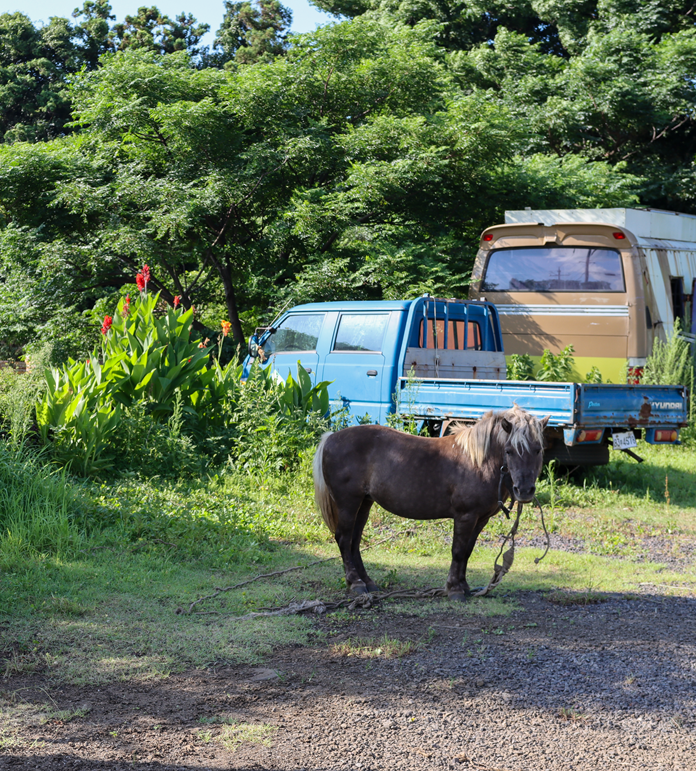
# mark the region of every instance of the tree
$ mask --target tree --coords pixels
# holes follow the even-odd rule
[[[500,98],[469,83],[467,94],[447,64],[446,54],[433,43],[434,25],[398,26],[362,17],[299,37],[286,56],[229,71],[195,68],[186,53],[159,55],[140,48],[114,54],[97,70],[78,77],[72,92],[80,135],[35,147],[24,145],[0,149],[0,207],[8,223],[0,233],[0,251],[8,266],[0,271],[59,287],[69,305],[82,297],[86,306],[127,282],[144,261],[152,267],[153,285],[169,303],[180,294],[185,306],[219,300],[225,304],[235,340],[242,342],[241,311],[291,298],[404,296],[422,290],[464,293],[478,232],[499,218],[508,201],[521,201],[543,181],[537,200],[551,201],[561,193],[569,204],[631,203],[634,180],[604,163],[580,159],[566,165],[528,153],[536,137]]]
[[[250,2],[235,2],[224,0],[225,12],[222,24],[217,33],[214,46],[222,51],[221,63],[233,60],[240,64],[248,64],[260,61],[269,61],[275,56],[285,53],[288,45],[288,33],[292,20],[292,12],[277,0],[258,0],[254,3]]]
[[[196,19],[191,14],[181,13],[173,20],[161,13],[156,6],[141,6],[135,16],[127,15],[124,22],[114,25],[108,36],[117,50],[136,48],[145,49],[163,54],[179,51],[186,51],[192,56],[206,55],[207,50],[199,46],[200,40],[210,29],[209,24],[198,24]]]
[[[110,35],[111,28],[109,24],[117,18],[111,13],[112,7],[107,0],[85,0],[82,9],[76,8],[71,16],[79,21],[73,27],[73,37],[79,50],[80,56],[87,70],[94,70],[98,65],[99,57],[105,53],[114,51],[114,45]]]
[[[434,41],[448,52],[448,63],[466,90],[472,83],[495,94],[512,114],[528,122],[532,139],[527,152],[552,153],[562,157],[577,155],[592,160],[604,160],[643,179],[640,203],[687,212],[696,212],[696,179],[693,168],[696,144],[694,68],[696,45],[692,2],[676,0],[495,0],[485,3],[480,0],[314,0],[320,8],[354,18],[369,17],[413,25],[430,21],[438,25]]]
[[[565,60],[543,54],[538,45],[532,45],[521,35],[501,29],[492,45],[478,47],[459,59],[457,64],[466,79],[474,79],[480,87],[492,90],[512,112],[527,122],[535,136],[533,147],[538,152],[553,153],[560,157],[576,155],[593,160],[604,160],[644,179],[640,198],[643,203],[687,212],[695,211],[692,163],[696,152],[696,128],[693,117],[696,100],[696,86],[690,74],[696,66],[696,32],[691,30],[665,34],[657,41],[630,25],[619,25],[605,33],[591,29],[586,45],[577,55]]]
[[[110,26],[114,18],[108,0],[85,0],[83,7],[74,11],[75,24],[62,17],[51,17],[48,25],[38,28],[22,13],[0,14],[0,141],[44,141],[70,132],[71,103],[68,82],[84,68],[89,71],[96,69],[103,54],[129,48],[139,47],[160,53],[169,53],[183,50],[205,62],[208,49],[200,47],[200,40],[210,27],[205,24],[198,24],[191,14],[181,14],[173,21],[154,7],[141,7],[136,16],[127,16],[124,23]]]
[[[23,13],[0,14],[0,138],[4,141],[37,141],[59,136],[70,116],[70,102],[65,77],[66,72],[77,71],[79,59],[72,41],[70,27],[67,20],[53,17],[43,29],[37,30]]]

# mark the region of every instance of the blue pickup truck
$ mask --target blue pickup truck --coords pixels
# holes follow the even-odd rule
[[[564,465],[596,465],[608,462],[610,446],[630,452],[638,436],[653,444],[675,444],[687,418],[687,390],[682,386],[652,386],[506,380],[506,367],[498,314],[495,306],[487,302],[447,300],[424,296],[413,300],[315,303],[296,306],[283,314],[271,327],[260,329],[251,337],[247,367],[255,357],[264,366],[270,366],[283,378],[295,371],[299,360],[314,382],[331,381],[328,392],[334,403],[342,404],[355,419],[385,424],[389,415],[399,411],[415,417],[433,435],[441,435],[459,424],[475,421],[487,411],[507,409],[515,402],[539,417],[548,416],[546,459],[554,458]]]

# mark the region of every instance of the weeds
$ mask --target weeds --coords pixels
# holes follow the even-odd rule
[[[418,648],[417,644],[409,640],[403,641],[391,638],[385,634],[383,638],[376,640],[352,638],[332,646],[331,651],[336,655],[363,658],[382,658],[387,659],[400,658],[413,652]]]
[[[223,726],[217,739],[229,750],[234,752],[240,744],[245,743],[257,744],[268,747],[272,745],[272,739],[273,735],[277,729],[273,726],[266,724],[233,723]]]
[[[76,718],[81,718],[86,716],[90,711],[90,707],[80,707],[80,708],[60,710],[56,709],[49,709],[42,714],[42,722],[46,722],[53,720],[64,723],[68,723]]]
[[[82,538],[75,514],[79,509],[78,498],[64,473],[53,471],[43,463],[41,458],[22,448],[13,451],[0,441],[0,553],[46,552],[60,556],[70,553]]]
[[[589,720],[588,716],[584,715],[574,708],[567,708],[563,707],[558,710],[557,716],[563,721],[577,723],[586,722]]]

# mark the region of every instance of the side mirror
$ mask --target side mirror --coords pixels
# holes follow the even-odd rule
[[[259,346],[258,339],[256,334],[252,334],[249,339],[248,346],[248,353],[251,358],[257,358],[259,355]]]

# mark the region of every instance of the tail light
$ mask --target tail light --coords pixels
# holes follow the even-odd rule
[[[654,442],[659,443],[661,442],[666,443],[675,443],[678,438],[678,434],[677,430],[673,429],[656,429],[654,433]]]
[[[576,437],[576,443],[595,443],[601,441],[604,431],[603,429],[599,429],[595,430],[580,430]]]

